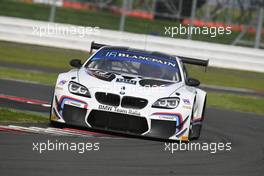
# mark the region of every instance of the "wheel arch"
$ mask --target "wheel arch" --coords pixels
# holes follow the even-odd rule
[[[195,121],[203,121],[204,117],[204,113],[206,105],[207,93],[204,91],[200,89],[195,90],[197,91],[195,98],[195,101],[193,107],[194,108],[192,120]]]

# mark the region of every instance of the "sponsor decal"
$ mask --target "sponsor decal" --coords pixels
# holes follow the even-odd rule
[[[128,112],[128,114],[138,116],[142,115],[139,113],[141,112],[139,112],[135,110],[129,109]]]
[[[159,119],[168,120],[175,120],[176,118],[176,116],[160,115],[159,118]]]
[[[67,84],[67,80],[62,80],[57,84],[61,86],[63,86],[66,82]]]
[[[178,65],[176,59],[171,58],[171,56],[165,55],[156,55],[148,53],[132,51],[112,50],[103,49],[101,52],[96,53],[96,55],[91,59],[92,61],[97,60],[103,59],[114,60],[118,61],[119,60],[124,61],[124,60],[132,62],[136,62],[148,64],[161,66],[173,69],[178,71]]]
[[[143,61],[147,61],[156,63],[170,66],[176,68],[174,67],[178,67],[177,66],[176,62],[172,60],[170,61],[168,61],[164,59],[160,59],[148,56],[140,55],[134,53],[130,53],[120,52],[113,51],[112,52],[108,52],[104,55],[106,56],[109,57],[117,57],[122,58],[135,59]]]
[[[116,81],[116,82],[123,83],[131,84],[135,85],[136,83],[136,81],[134,80],[121,78],[117,78]]]
[[[60,110],[61,108],[60,115],[63,109],[64,109],[64,105],[67,104],[69,105],[78,107],[87,109],[88,108],[88,104],[86,104],[86,102],[81,101],[83,100],[78,100],[74,98],[63,96],[62,96],[59,102],[61,102],[60,105]]]
[[[109,78],[111,75],[112,74],[108,72],[100,71],[97,70],[93,72],[94,75],[105,78]]]
[[[83,104],[78,103],[74,101],[66,101],[65,104],[66,104],[78,107],[83,107]]]
[[[111,110],[115,107],[104,105],[99,105],[98,109],[108,111],[113,111]]]
[[[190,105],[191,104],[189,100],[190,99],[183,99],[183,102],[186,104]]]
[[[130,109],[125,109],[111,106],[105,105],[99,105],[98,109],[101,110],[114,112],[119,113],[132,115],[136,116],[140,116],[141,115],[139,111]]]

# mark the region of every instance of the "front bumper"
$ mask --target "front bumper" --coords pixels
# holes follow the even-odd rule
[[[183,119],[182,114],[178,113],[166,112],[156,112],[146,116],[140,116],[133,114],[124,113],[116,112],[112,112],[105,109],[104,110],[89,106],[85,101],[74,98],[61,96],[59,101],[55,95],[55,100],[53,103],[52,109],[51,120],[72,125],[110,131],[119,132],[128,134],[141,135],[152,137],[165,139],[182,140],[188,140],[189,122],[189,116]]]

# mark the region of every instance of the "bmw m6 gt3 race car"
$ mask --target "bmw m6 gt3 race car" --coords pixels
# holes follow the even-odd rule
[[[98,50],[83,63],[78,59],[71,60],[70,65],[76,68],[68,72],[59,74],[56,84],[52,102],[50,118],[51,124],[66,124],[97,129],[139,135],[148,136],[156,138],[187,141],[191,139],[198,139],[200,135],[206,103],[206,92],[198,88],[200,82],[188,76],[185,64],[193,64],[203,66],[208,66],[208,60],[203,60],[169,55],[157,52],[153,52],[125,47],[108,46],[92,42],[91,46],[91,50]]]

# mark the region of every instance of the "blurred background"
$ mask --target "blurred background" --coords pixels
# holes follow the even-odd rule
[[[179,26],[179,24],[187,26],[187,24],[200,27],[205,26],[209,27],[232,26],[232,34],[213,38],[203,35],[176,35],[175,38],[181,38],[233,45],[239,45],[258,48],[264,48],[264,31],[263,27],[264,5],[264,0],[175,0],[0,0],[0,15],[9,16],[64,23],[86,26],[99,26],[101,28],[148,34],[162,36],[164,36],[164,26]]]
[[[70,59],[80,59],[84,62],[90,55],[90,43],[94,41],[112,45],[125,46],[163,52],[176,55],[210,60],[209,66],[206,70],[200,67],[188,65],[189,75],[201,81],[201,88],[208,92],[208,107],[214,107],[253,113],[264,114],[264,28],[264,0],[127,0],[0,0],[0,116],[2,107],[6,108],[28,110],[23,106],[18,106],[10,100],[7,104],[8,96],[37,99],[49,104],[50,99],[58,74],[71,69],[69,63]],[[97,33],[90,33],[83,37],[75,35],[50,35],[40,36],[32,34],[34,27],[46,27],[51,24],[62,28],[71,26],[78,27],[99,27],[101,32]],[[231,27],[232,32],[228,35],[218,35],[214,37],[201,34],[177,34],[173,36],[166,35],[166,29],[181,26],[190,26],[204,28],[221,28]],[[48,113],[48,107],[42,111]],[[16,91],[18,86],[20,90]]]

